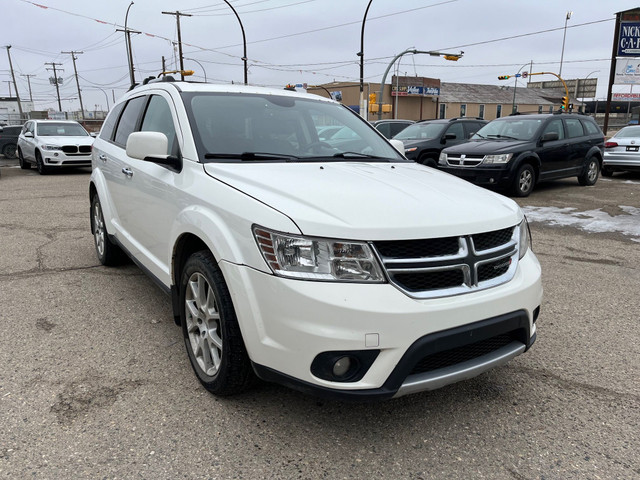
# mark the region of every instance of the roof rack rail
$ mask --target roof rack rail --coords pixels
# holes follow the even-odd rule
[[[462,116],[458,117],[454,117],[450,119],[449,118],[449,122],[456,121],[454,120],[467,119],[484,120],[484,118],[480,117],[475,117]]]

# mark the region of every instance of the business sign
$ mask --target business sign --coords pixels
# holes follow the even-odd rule
[[[440,87],[431,87],[411,85],[404,86],[400,86],[392,85],[391,96],[436,96],[440,94]]]
[[[640,101],[640,93],[613,93],[611,98],[615,101]]]
[[[640,22],[622,22],[620,28],[617,45],[618,45],[617,54],[618,57],[640,56]]]
[[[616,60],[615,69],[615,77],[614,84],[640,84],[640,58],[621,58]]]

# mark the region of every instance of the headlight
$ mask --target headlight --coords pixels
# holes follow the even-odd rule
[[[490,155],[485,155],[482,163],[485,164],[505,164],[512,158],[513,154],[509,153],[510,154]]]
[[[527,252],[531,246],[531,239],[529,227],[528,223],[525,216],[525,219],[518,225],[519,231],[519,258],[521,259]]]
[[[446,165],[447,163],[447,154],[443,152],[441,152],[439,156],[439,164],[442,165]]]
[[[410,147],[412,148],[407,148],[404,150],[406,154],[407,153],[413,152],[417,150],[417,147]]]
[[[361,282],[384,283],[385,279],[379,264],[370,247],[367,243],[307,237],[274,232],[258,226],[254,226],[253,232],[262,255],[274,274],[284,277],[308,280],[327,281]]]
[[[43,145],[41,148],[44,150],[52,151],[55,150],[62,150],[62,147],[54,145]]]

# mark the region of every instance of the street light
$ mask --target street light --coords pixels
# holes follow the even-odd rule
[[[524,65],[520,67],[520,68],[515,76],[515,80],[513,97],[512,106],[512,113],[516,113],[516,101],[517,81],[521,71],[524,67],[528,65],[529,64],[524,64]]]
[[[407,49],[394,57],[388,66],[385,71],[380,85],[380,89],[378,97],[378,119],[381,119],[382,115],[382,101],[383,91],[386,79],[387,76],[391,68],[399,58],[408,53],[415,54],[426,54],[437,57],[442,56],[445,60],[456,61],[463,56],[464,52],[462,51],[458,54],[433,51],[421,51],[414,49]]]
[[[566,36],[567,23],[568,21],[571,17],[573,13],[572,11],[568,11],[566,14],[564,29],[562,48],[560,64],[558,76],[562,76],[562,68],[564,52]]]
[[[197,60],[192,58],[189,58],[185,57],[185,60],[190,60],[196,62],[202,69],[204,73],[204,80],[206,84],[207,82],[207,80],[206,71],[202,64]]]
[[[245,33],[243,25],[241,20],[239,16],[234,7],[230,4],[228,0],[223,0],[232,10],[236,17],[240,25],[242,33],[243,39],[243,47],[244,45],[243,55],[242,59],[244,63],[244,84],[246,85],[248,84],[247,73],[248,68],[247,65],[247,46]]]
[[[364,118],[367,116],[365,111],[363,116],[364,104],[364,96],[363,92],[364,82],[363,84],[364,76],[364,32],[366,19],[372,0],[369,0],[362,22],[361,31],[361,39],[360,50],[357,54],[360,58],[360,101],[359,105],[360,107],[360,115]]]
[[[593,71],[588,74],[584,79],[582,85],[582,93],[581,97],[580,97],[583,104],[584,104],[584,94],[586,81],[591,75],[600,71],[601,70],[596,70],[598,71]],[[583,112],[586,111],[586,107],[583,111]],[[594,116],[596,112],[594,112]]]

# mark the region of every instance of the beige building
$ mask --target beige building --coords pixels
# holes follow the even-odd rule
[[[394,77],[384,86],[382,99],[380,99],[380,84],[368,83],[364,84],[364,101],[373,100],[377,103],[368,112],[368,120],[397,118],[415,120],[441,118],[468,117],[477,117],[490,120],[511,114],[514,106],[514,88],[506,85],[488,85],[448,83],[425,77]],[[548,113],[559,110],[563,93],[556,89],[527,88],[523,86],[517,88],[515,94],[515,111],[523,113]],[[359,112],[360,91],[358,83],[334,83],[315,86],[309,86],[306,91],[326,97],[330,96]],[[576,112],[581,103],[572,98]],[[377,109],[381,102],[383,112],[379,115]],[[369,95],[376,94],[374,99]]]

